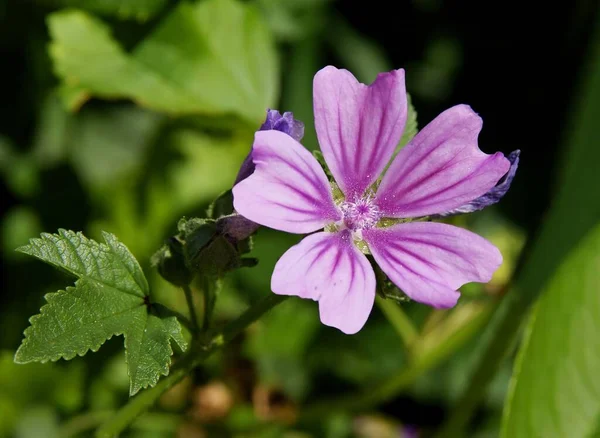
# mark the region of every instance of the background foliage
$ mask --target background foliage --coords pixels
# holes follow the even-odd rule
[[[102,243],[102,231],[115,234],[139,261],[155,300],[185,313],[185,299],[181,291],[162,280],[150,265],[150,257],[172,233],[180,216],[202,215],[211,201],[230,186],[268,107],[292,112],[307,125],[304,145],[317,148],[312,118],[312,76],[329,63],[352,70],[361,81],[371,82],[378,72],[404,66],[419,127],[453,104],[468,103],[485,119],[479,145],[485,152],[522,150],[521,165],[511,191],[499,205],[482,212],[449,220],[483,235],[500,247],[506,261],[489,285],[466,285],[459,307],[443,313],[411,302],[399,309],[385,301],[358,335],[349,337],[320,324],[314,303],[293,299],[284,302],[245,332],[234,344],[165,394],[154,409],[134,423],[127,436],[269,436],[386,437],[411,428],[442,437],[588,437],[600,433],[600,294],[600,203],[597,192],[600,163],[600,31],[597,3],[584,0],[546,8],[543,20],[538,9],[500,4],[430,0],[399,1],[396,13],[355,2],[320,0],[6,0],[0,3],[0,46],[3,52],[0,117],[0,175],[2,179],[2,293],[0,297],[0,437],[85,436],[127,402],[131,388],[119,336],[108,340],[97,353],[49,364],[17,365],[12,361],[30,317],[45,303],[43,296],[73,284],[71,278],[13,250],[45,231],[73,228]],[[276,260],[298,237],[264,229],[256,237],[252,255],[261,263],[227,278],[217,304],[216,322],[228,321],[269,292],[270,275]],[[74,289],[95,287],[88,274],[80,275]],[[147,292],[142,281],[136,296],[128,298],[142,301]],[[48,300],[56,306],[70,289]],[[406,317],[417,329],[406,331]],[[141,376],[138,389],[150,383]]]

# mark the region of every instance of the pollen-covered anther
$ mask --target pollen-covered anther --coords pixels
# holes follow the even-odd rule
[[[340,205],[340,210],[342,213],[342,221],[347,228],[353,231],[359,231],[373,228],[381,218],[381,214],[379,209],[376,205],[372,203],[370,198],[362,198],[354,202],[345,202]]]

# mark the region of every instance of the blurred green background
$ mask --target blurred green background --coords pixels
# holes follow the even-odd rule
[[[268,107],[291,112],[306,124],[305,146],[318,148],[312,122],[312,76],[327,63],[350,69],[362,82],[371,82],[378,72],[405,67],[407,84],[421,127],[451,105],[468,102],[485,120],[479,147],[486,152],[521,150],[521,166],[508,196],[498,205],[470,216],[451,218],[451,222],[482,234],[500,248],[506,261],[489,285],[466,285],[459,307],[446,313],[410,302],[401,307],[417,328],[416,341],[406,344],[395,329],[399,316],[395,308],[376,309],[363,331],[351,338],[320,324],[315,303],[290,299],[253,326],[229,348],[164,396],[157,407],[134,424],[127,436],[263,436],[390,437],[408,433],[407,424],[427,434],[441,426],[441,436],[454,436],[497,437],[522,327],[528,323],[531,349],[522,353],[521,362],[542,368],[558,354],[569,359],[589,348],[585,369],[600,365],[600,349],[594,333],[600,313],[590,313],[590,323],[558,343],[556,348],[535,353],[535,336],[548,330],[528,316],[531,305],[542,295],[538,308],[555,327],[572,327],[574,314],[598,307],[594,282],[579,283],[581,267],[590,260],[598,267],[598,244],[584,245],[599,221],[598,175],[600,159],[600,40],[597,2],[584,0],[541,8],[519,4],[440,0],[414,0],[393,3],[316,0],[5,0],[0,3],[0,47],[2,51],[0,130],[2,289],[0,297],[0,437],[86,436],[127,401],[128,384],[121,337],[112,338],[97,353],[53,364],[14,365],[12,358],[30,318],[43,304],[43,295],[71,284],[68,277],[13,250],[41,232],[63,228],[82,231],[97,239],[102,229],[116,234],[140,261],[159,300],[185,312],[184,294],[161,279],[150,266],[150,257],[175,230],[180,216],[202,216],[213,198],[230,187]],[[226,322],[269,291],[270,274],[277,258],[299,238],[263,228],[256,237],[254,255],[261,263],[229,277],[217,305],[217,319]],[[504,436],[584,436],[600,418],[600,391],[584,403],[591,410],[584,420],[572,420],[568,413],[553,416],[559,426],[544,430],[546,409],[518,397],[532,390],[534,397],[556,397],[562,387],[549,394],[514,384],[512,400],[533,427],[523,430],[505,410]],[[572,292],[570,303],[551,301]],[[572,374],[548,376],[569,383]]]

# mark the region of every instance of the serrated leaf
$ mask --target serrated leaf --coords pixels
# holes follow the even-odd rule
[[[63,7],[74,7],[105,15],[115,16],[121,19],[127,19],[132,18],[140,21],[144,21],[152,17],[161,11],[167,3],[167,0],[42,0],[45,3]]]
[[[597,226],[567,258],[550,281],[546,291],[540,300],[528,324],[527,335],[515,368],[513,386],[506,413],[502,436],[514,438],[523,437],[587,437],[594,431],[596,420],[600,415],[600,379],[597,374],[600,369],[600,344],[596,335],[600,330],[600,298],[598,287],[600,283],[600,226]]]
[[[278,87],[278,66],[273,41],[257,10],[250,5],[231,0],[210,0],[194,4],[183,2],[162,21],[161,25],[129,54],[111,37],[108,26],[82,11],[61,11],[51,15],[48,22],[52,39],[50,51],[57,73],[67,86],[79,89],[78,93],[66,93],[71,103],[78,103],[84,89],[88,94],[105,98],[129,98],[144,106],[176,115],[197,114],[222,115],[233,113],[253,123],[259,123],[264,116],[264,111],[274,103]]]
[[[15,361],[19,363],[54,361],[63,358],[69,360],[90,350],[97,351],[103,343],[114,335],[124,334],[131,395],[146,387],[155,385],[161,375],[168,375],[172,352],[170,342],[172,338],[183,350],[188,347],[181,333],[181,327],[175,317],[161,318],[150,313],[148,283],[138,263],[128,249],[111,234],[103,233],[105,245],[88,239],[83,234],[59,229],[59,234],[42,234],[41,238],[32,239],[29,245],[19,248],[20,252],[31,255],[78,277],[74,287],[46,295],[47,304],[42,307],[39,314],[31,318],[31,326],[25,330],[25,337],[15,356]]]

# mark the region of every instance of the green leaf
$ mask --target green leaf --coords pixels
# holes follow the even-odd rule
[[[52,168],[63,161],[67,155],[67,150],[69,135],[69,129],[72,119],[72,115],[66,111],[60,99],[56,93],[51,93],[42,102],[38,117],[36,128],[31,149],[32,157],[39,168],[44,169]]]
[[[406,124],[401,138],[389,162],[384,170],[384,175],[387,170],[397,155],[400,151],[418,132],[417,113],[413,105],[411,96],[407,92],[407,101],[408,107]]]
[[[6,184],[12,192],[22,197],[29,197],[35,194],[39,189],[39,174],[37,166],[33,159],[29,156],[17,152],[17,149],[8,138],[0,135],[0,173],[4,178]]]
[[[600,368],[600,344],[595,334],[600,333],[600,301],[598,293],[600,282],[600,226],[597,226],[566,258],[549,283],[528,324],[526,340],[521,350],[513,376],[513,386],[505,414],[502,436],[514,438],[535,436],[584,438],[594,431],[596,420],[600,414],[600,379],[598,375]]]
[[[485,347],[472,375],[468,386],[448,417],[448,423],[438,432],[437,437],[461,436],[499,365],[514,346],[514,341],[532,305],[543,291],[547,291],[555,273],[565,264],[565,257],[573,256],[582,243],[600,223],[600,205],[597,201],[598,175],[600,171],[600,158],[598,121],[600,114],[600,33],[596,32],[593,42],[590,46],[590,63],[583,82],[579,88],[579,95],[575,105],[569,112],[571,126],[565,129],[565,139],[568,143],[562,149],[563,156],[559,162],[562,166],[560,178],[554,184],[557,189],[552,199],[551,207],[536,233],[534,244],[530,246],[527,257],[514,282],[514,289],[505,295],[486,328],[484,336]],[[571,335],[590,338],[586,347],[591,357],[598,354],[598,347],[588,332]],[[545,361],[542,367],[555,367],[557,362]],[[569,299],[574,288],[570,288],[564,298]],[[571,354],[567,351],[563,351],[565,359]],[[581,352],[573,352],[573,358],[578,356]],[[529,409],[528,413],[538,415]],[[536,400],[541,404],[544,400]]]
[[[252,136],[245,131],[235,132],[228,136],[213,136],[188,128],[176,130],[165,137],[165,143],[178,154],[178,159],[170,161],[161,169],[165,175],[153,175],[145,187],[146,191],[141,196],[138,187],[127,187],[111,192],[110,203],[106,209],[110,216],[91,224],[93,231],[105,229],[118,235],[138,257],[150,257],[163,242],[164,236],[169,233],[173,223],[191,211],[196,211],[204,204],[208,203],[232,185],[241,163],[248,152],[252,141]]]
[[[31,318],[31,326],[25,330],[25,337],[15,356],[15,362],[20,363],[53,361],[63,358],[68,360],[78,355],[84,355],[88,350],[97,351],[103,343],[114,335],[124,334],[131,395],[146,387],[155,385],[160,376],[168,374],[172,351],[170,343],[171,338],[184,350],[187,346],[175,317],[161,318],[150,313],[149,288],[145,277],[138,263],[126,247],[111,234],[103,233],[105,244],[100,244],[72,231],[59,230],[59,234],[42,234],[41,238],[32,239],[28,245],[18,250],[24,252],[78,277],[74,287],[46,295],[47,304],[41,308],[40,314]]]
[[[3,255],[8,259],[21,259],[23,255],[15,253],[16,248],[28,242],[31,237],[39,234],[42,229],[40,218],[35,210],[26,206],[20,205],[12,208],[6,212],[1,222],[2,249],[4,253]]]
[[[301,41],[316,34],[319,34],[327,23],[327,8],[329,0],[316,0],[302,1],[289,0],[285,1],[277,0],[258,0],[258,3],[269,25],[273,32],[279,40],[287,42]]]
[[[168,0],[44,0],[42,2],[63,7],[74,7],[109,16],[115,16],[121,19],[135,19],[139,21],[145,21],[160,12],[166,4]]]
[[[129,98],[144,106],[175,115],[203,114],[216,115],[235,114],[254,124],[262,120],[265,110],[275,102],[278,88],[278,66],[273,41],[257,10],[250,5],[231,0],[207,0],[196,4],[182,3],[161,22],[160,26],[135,48],[131,53],[127,53],[111,36],[108,26],[84,12],[71,10],[51,14],[48,22],[52,39],[50,50],[57,74],[62,78],[67,88],[77,88],[77,92],[66,92],[72,105],[81,102],[81,93],[106,98]]]
[[[394,156],[418,133],[417,113],[413,105],[411,96],[407,92],[407,98],[408,108],[407,119],[404,131],[398,146],[395,151]]]
[[[73,118],[69,135],[69,157],[79,178],[92,194],[104,197],[114,195],[110,192],[125,183],[132,183],[143,172],[149,151],[161,128],[163,119],[159,114],[130,105],[105,108],[87,108]]]

